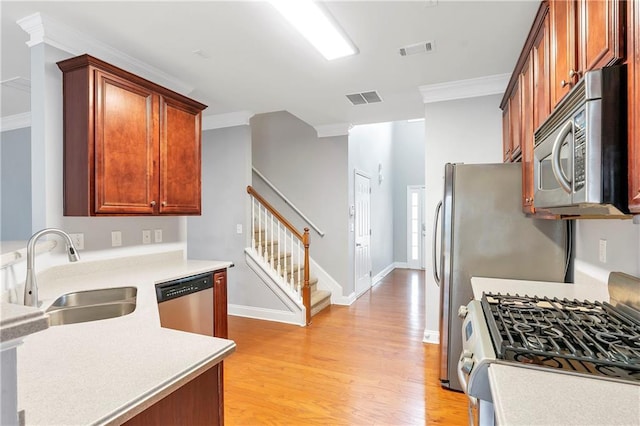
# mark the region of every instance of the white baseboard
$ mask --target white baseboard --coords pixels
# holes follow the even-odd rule
[[[372,287],[376,285],[387,275],[395,269],[395,264],[392,263],[385,268],[375,276],[372,279]]]
[[[270,309],[239,305],[229,304],[228,307],[228,314],[234,316],[244,317],[262,320],[278,322],[304,326],[304,320],[301,324],[300,322],[299,314],[292,312]]]
[[[428,330],[424,329],[423,341],[424,343],[435,344],[439,344],[439,331]]]
[[[401,269],[411,269],[408,265],[408,263],[406,262],[394,262],[394,268]]]

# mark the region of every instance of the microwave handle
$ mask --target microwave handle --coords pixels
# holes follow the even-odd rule
[[[434,216],[433,235],[432,239],[433,249],[433,257],[432,255],[433,263],[433,275],[436,285],[439,286],[441,281],[439,275],[437,268],[438,268],[438,262],[436,249],[437,247],[437,235],[438,223],[441,209],[443,201],[439,201],[436,207]]]
[[[566,136],[573,132],[573,122],[569,121],[563,126],[554,143],[552,150],[552,170],[556,179],[561,186],[567,193],[571,193],[572,189],[572,183],[565,174],[561,164],[561,146]]]

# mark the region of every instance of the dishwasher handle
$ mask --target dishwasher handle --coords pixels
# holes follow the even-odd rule
[[[157,302],[160,303],[179,297],[185,296],[197,292],[208,289],[213,287],[213,277],[211,272],[203,274],[187,277],[162,283],[156,284],[156,292]]]

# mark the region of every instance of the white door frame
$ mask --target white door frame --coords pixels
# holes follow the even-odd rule
[[[425,261],[424,257],[426,232],[425,227],[426,226],[425,219],[424,205],[425,195],[425,185],[407,185],[407,212],[406,216],[407,240],[407,267],[411,269],[425,269]],[[412,214],[411,195],[416,192],[418,195],[417,205],[418,209],[418,230],[419,234],[418,243],[418,249],[417,258],[412,258]]]
[[[370,242],[371,226],[370,212],[371,186],[371,178],[364,172],[354,169],[354,259],[354,290],[357,298],[371,288],[372,284],[371,269],[371,246]],[[369,192],[367,205],[363,212],[357,202],[358,192],[358,177],[366,178],[369,182]],[[361,214],[364,214],[365,225],[368,224],[369,234],[367,238],[361,239],[358,238],[359,231],[358,227]],[[368,270],[368,281],[363,273],[359,277],[360,268],[358,251],[365,249],[364,269]]]

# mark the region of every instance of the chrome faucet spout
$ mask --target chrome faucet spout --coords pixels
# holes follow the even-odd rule
[[[68,258],[70,262],[74,262],[79,261],[80,257],[69,235],[65,232],[56,228],[46,228],[35,233],[30,239],[27,246],[27,270],[24,291],[24,305],[37,307],[39,303],[38,298],[38,290],[36,276],[34,271],[35,257],[35,244],[39,238],[47,234],[55,234],[61,236],[65,241]]]

